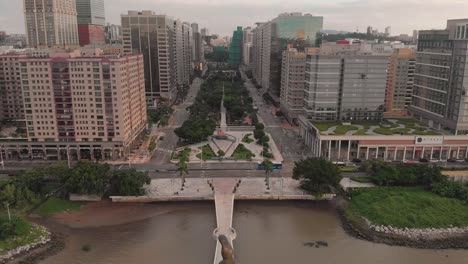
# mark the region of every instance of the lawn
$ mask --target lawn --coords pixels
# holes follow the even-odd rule
[[[15,249],[21,246],[39,242],[41,238],[47,235],[47,231],[43,228],[35,225],[21,218],[17,218],[15,219],[11,219],[15,222],[14,235],[7,236],[5,239],[0,240],[0,255],[10,250]],[[3,219],[2,222],[8,221],[7,219]]]
[[[248,149],[242,144],[239,144],[232,156],[233,157],[236,159],[241,160],[249,160],[253,157],[255,157],[255,155]]]
[[[372,183],[372,181],[370,177],[353,177],[355,178],[352,178],[350,179],[356,182],[363,183]]]
[[[327,131],[330,128],[339,125],[337,122],[315,122],[313,125],[321,132]]]
[[[362,135],[367,135],[367,130],[359,130],[353,134],[355,135],[359,135],[364,136]]]
[[[359,130],[359,128],[355,126],[347,125],[338,125],[334,131],[335,134],[339,135],[343,135],[350,131],[355,131]]]
[[[364,121],[352,121],[352,125],[360,125],[364,127],[365,130],[370,129],[370,127],[375,126],[380,126],[380,122],[378,121],[366,121],[362,120]]]
[[[174,153],[172,159],[174,160],[178,160],[185,155],[186,156],[188,157],[190,154],[191,150],[190,148],[186,148],[182,151],[181,151]]]
[[[209,145],[205,145],[201,147],[198,148],[203,151],[202,152],[202,153],[196,155],[197,158],[201,159],[203,153],[203,159],[204,161],[213,159],[213,158],[217,157],[217,156]]]
[[[351,202],[350,210],[352,214],[362,215],[373,223],[383,225],[404,228],[447,228],[451,226],[460,227],[468,227],[468,206],[463,204],[460,200],[442,197],[417,187],[415,188],[375,188],[358,190],[353,194]]]
[[[359,168],[357,167],[341,167],[339,168],[341,172],[358,172],[359,170]]]
[[[50,197],[48,200],[36,209],[35,213],[43,217],[46,217],[54,215],[58,213],[64,212],[67,211],[75,211],[79,210],[84,203],[78,202],[74,202],[53,197]]]
[[[254,139],[250,138],[252,135],[253,134],[247,134],[247,136],[246,134],[242,140],[242,142],[249,144],[255,141]]]

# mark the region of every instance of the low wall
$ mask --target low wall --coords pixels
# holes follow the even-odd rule
[[[70,201],[81,202],[97,202],[102,200],[102,196],[94,195],[83,195],[75,194],[71,194],[69,195],[69,199]]]
[[[110,196],[112,202],[121,203],[141,203],[164,202],[176,202],[199,201],[214,201],[214,195],[207,196],[172,196],[150,197],[145,196],[139,197],[133,197],[129,196],[127,197],[121,196]],[[268,195],[262,194],[260,195],[235,195],[235,200],[249,200],[253,201],[257,200],[262,201],[285,201],[290,200],[295,201],[308,200],[312,201],[331,200],[337,196],[334,194],[326,194],[320,197],[316,197],[311,195]]]
[[[176,202],[199,201],[212,201],[214,200],[214,196],[210,195],[211,196],[201,196],[197,197],[189,196],[172,196],[150,197],[145,196],[139,197],[134,197],[112,196],[110,197],[112,201],[112,202],[125,203],[141,203],[164,202]]]

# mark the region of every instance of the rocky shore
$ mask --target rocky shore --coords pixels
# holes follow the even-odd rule
[[[18,256],[22,254],[24,254],[40,247],[42,247],[51,241],[51,233],[44,227],[35,224],[34,228],[39,229],[40,229],[43,234],[44,232],[44,235],[39,238],[36,242],[26,245],[18,247],[7,252],[1,255],[0,256],[0,263],[5,263],[8,261],[13,259]]]
[[[376,225],[371,223],[365,218],[356,215],[348,209],[348,202],[342,202],[337,208],[339,217],[346,232],[350,235],[357,238],[367,240],[372,242],[390,245],[429,249],[468,249],[468,228],[459,228],[457,227],[440,229],[432,228],[421,229],[403,228],[405,229],[388,226]]]

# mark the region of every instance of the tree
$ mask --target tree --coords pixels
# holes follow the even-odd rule
[[[295,166],[293,172],[293,178],[300,181],[300,185],[302,189],[312,194],[319,195],[328,192],[332,191],[333,188],[339,188],[342,177],[341,177],[339,168],[334,164],[324,159],[312,158],[295,162]]]
[[[254,138],[258,140],[262,138],[266,135],[264,131],[262,130],[255,130],[254,133]]]
[[[263,168],[265,172],[265,179],[267,186],[268,191],[270,188],[270,173],[272,173],[274,168],[273,165],[273,164],[269,159],[265,159],[262,163]]]
[[[107,164],[100,164],[88,162],[82,162],[77,165],[73,170],[68,180],[66,181],[65,186],[68,192],[72,193],[83,194],[101,195],[105,193],[110,183],[111,174],[110,171],[110,166]]]
[[[7,210],[9,221],[11,221],[10,206],[12,204],[15,202],[15,186],[10,184],[8,184],[1,190],[0,195],[0,200]]]
[[[176,166],[177,166],[177,170],[179,173],[180,178],[181,176],[181,190],[185,189],[184,188],[185,182],[185,175],[189,173],[187,161],[189,161],[184,158],[185,157],[181,157],[179,160],[179,161]]]
[[[134,169],[130,170],[122,170],[114,172],[112,176],[111,183],[111,187],[110,196],[140,196],[145,195],[144,185],[147,185],[151,183],[151,179],[147,173],[137,171]]]
[[[270,140],[269,136],[267,135],[265,135],[258,140],[258,144],[263,145],[267,144]]]
[[[217,154],[218,154],[219,157],[224,157],[225,156],[225,152],[221,150],[219,150]]]

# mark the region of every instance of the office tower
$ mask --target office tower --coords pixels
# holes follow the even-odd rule
[[[286,118],[290,123],[296,123],[297,116],[302,113],[303,108],[304,94],[305,74],[306,52],[300,52],[296,49],[290,48],[283,52],[282,66],[281,87],[280,102],[281,110]]]
[[[247,66],[250,66],[252,58],[252,54],[253,38],[253,31],[251,27],[248,27],[244,29],[243,34],[243,39],[242,58],[242,63]]]
[[[175,33],[174,20],[166,15],[158,15],[151,11],[129,11],[128,14],[121,16],[124,51],[125,54],[135,54],[133,53],[143,54],[145,65],[145,84],[148,107],[152,108],[156,107],[156,98],[160,97],[171,102],[175,100],[177,91],[175,65],[176,62],[174,42]]]
[[[401,48],[395,50],[393,55],[391,56],[389,65],[385,109],[386,107],[385,117],[403,117],[408,115],[408,107],[411,103],[414,83],[414,76],[416,64],[416,59],[415,50],[407,48]]]
[[[239,66],[241,64],[242,60],[242,56],[243,36],[243,32],[242,27],[238,26],[236,31],[234,31],[232,39],[229,48],[229,55],[228,64],[235,66]]]
[[[322,30],[323,24],[323,17],[312,16],[311,14],[293,13],[284,13],[275,18],[271,21],[264,23],[258,23],[255,31],[253,44],[254,46],[254,56],[253,73],[255,81],[268,91],[274,100],[279,103],[281,67],[282,52],[287,49],[288,44],[293,44],[295,48],[302,50],[306,47],[313,47],[316,43],[316,35]]]
[[[191,60],[192,50],[192,29],[189,23],[183,22],[179,20],[174,20],[174,34],[173,43],[174,47],[175,63],[173,63],[174,68],[177,91],[182,91],[184,87],[188,86],[190,82],[192,59]]]
[[[199,69],[201,68],[201,63],[205,62],[204,61],[204,54],[203,39],[201,34],[198,29],[198,24],[192,22],[191,27],[192,27],[193,39],[192,44],[193,42],[192,51],[192,56],[193,64],[194,68]]]
[[[318,50],[313,54],[308,54],[306,61],[305,86],[304,93],[304,113],[307,119],[316,121],[321,120],[340,120],[344,121],[359,120],[380,120],[383,116],[385,100],[385,96],[387,77],[387,72],[389,56],[385,55],[361,54],[350,54],[323,52]]]
[[[28,45],[31,47],[67,47],[79,45],[76,5],[75,0],[23,0],[24,6],[26,33],[28,40]]]
[[[79,37],[80,45],[83,46],[91,44],[94,45],[101,45],[105,43],[105,35],[104,31],[105,21],[104,0],[76,0],[76,5],[78,28]]]
[[[468,78],[466,78],[465,72],[468,68],[466,63],[467,59],[468,37],[468,19],[460,19],[458,20],[448,20],[446,29],[442,30],[423,30],[419,31],[415,76],[412,105],[410,106],[410,110],[414,117],[434,128],[439,130],[443,129],[455,134],[468,134],[468,96],[465,89],[468,87]]]
[[[105,27],[104,32],[105,30],[105,40],[106,44],[121,44],[122,42],[122,28],[120,25],[116,25],[108,23]]]

